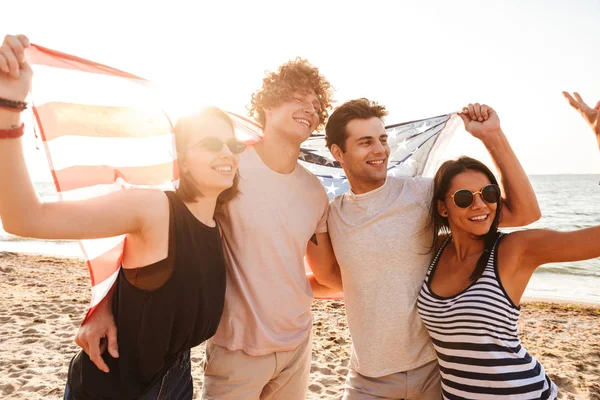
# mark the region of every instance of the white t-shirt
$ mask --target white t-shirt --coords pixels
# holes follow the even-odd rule
[[[427,178],[398,178],[388,177],[384,185],[368,193],[357,195],[350,191],[331,200],[328,221],[328,228],[335,254],[341,269],[347,317],[353,345],[351,360],[351,367],[360,374],[370,377],[379,377],[416,368],[437,359],[429,336],[418,314],[416,302],[431,259],[430,249],[432,238],[431,230],[426,228],[432,192],[432,180]]]
[[[227,263],[227,283],[223,316],[215,336],[211,339],[215,344],[233,350],[242,350],[251,356],[259,356],[279,351],[290,351],[296,349],[307,336],[312,327],[312,316],[310,308],[313,300],[313,294],[306,276],[304,258],[308,242],[315,233],[327,232],[328,198],[317,177],[300,165],[291,174],[280,174],[270,169],[252,147],[240,156],[240,195],[226,205],[223,215],[217,216],[223,232],[224,253]]]

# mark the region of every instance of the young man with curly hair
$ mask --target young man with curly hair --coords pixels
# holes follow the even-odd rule
[[[318,179],[298,163],[301,143],[324,124],[331,106],[332,89],[328,81],[306,60],[298,58],[284,64],[264,78],[262,88],[252,95],[249,112],[263,128],[263,139],[240,155],[239,170],[239,194],[216,217],[222,230],[224,253],[228,264],[226,293],[223,315],[215,336],[207,342],[202,399],[306,399],[311,360],[311,341],[313,287],[315,295],[324,290],[341,291],[339,272],[327,231],[328,198]],[[116,349],[110,310],[100,307],[87,324],[81,327],[77,337],[78,343],[89,343],[81,347],[97,348],[100,337],[107,336],[111,352]],[[304,264],[304,256],[314,274],[307,280]]]
[[[240,195],[226,209],[219,221],[223,230],[225,255],[229,262],[225,310],[217,333],[207,344],[203,399],[305,399],[311,362],[312,292],[306,277],[303,260],[305,255],[314,275],[310,278],[314,287],[327,286],[340,280],[328,271],[338,271],[327,232],[328,198],[319,180],[298,163],[301,143],[324,124],[331,106],[332,91],[329,83],[316,68],[303,59],[296,59],[285,64],[263,79],[262,89],[253,94],[248,111],[262,127],[264,138],[240,157]]]

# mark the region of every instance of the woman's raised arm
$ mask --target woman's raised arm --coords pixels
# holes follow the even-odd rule
[[[19,236],[52,239],[85,239],[107,237],[142,231],[145,216],[159,204],[166,204],[163,193],[156,191],[138,189],[122,191],[100,197],[82,201],[47,203],[40,202],[27,170],[24,158],[21,137],[23,130],[20,109],[30,90],[33,73],[24,56],[24,50],[30,45],[26,36],[6,36],[0,50],[0,215],[4,228],[8,232]]]

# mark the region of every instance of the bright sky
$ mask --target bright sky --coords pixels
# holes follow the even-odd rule
[[[600,4],[598,0],[563,1],[505,1],[497,2],[463,1],[271,1],[160,1],[104,0],[98,1],[32,0],[25,2],[5,2],[0,17],[0,34],[25,33],[37,44],[113,66],[158,82],[164,96],[186,110],[196,109],[199,104],[214,104],[242,114],[252,92],[259,87],[265,70],[272,70],[292,57],[303,56],[318,66],[335,87],[338,102],[363,96],[386,105],[390,113],[387,124],[423,118],[458,110],[470,101],[491,104],[498,112],[505,132],[528,174],[581,173],[600,173],[600,154],[592,134],[579,115],[571,109],[561,95],[561,90],[578,91],[593,106],[600,98]],[[483,147],[469,138],[460,136],[451,144],[450,155],[466,153],[485,160]]]

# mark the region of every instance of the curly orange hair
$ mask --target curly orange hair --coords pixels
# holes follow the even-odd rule
[[[276,72],[268,73],[263,80],[263,84],[261,89],[252,94],[251,102],[248,108],[249,115],[253,118],[264,128],[265,126],[265,109],[269,108],[276,107],[285,101],[292,100],[294,93],[304,93],[313,90],[319,100],[321,107],[319,114],[320,122],[316,129],[320,130],[323,126],[329,114],[329,111],[332,107],[333,88],[327,79],[319,73],[319,70],[305,59],[298,57],[280,66]]]

